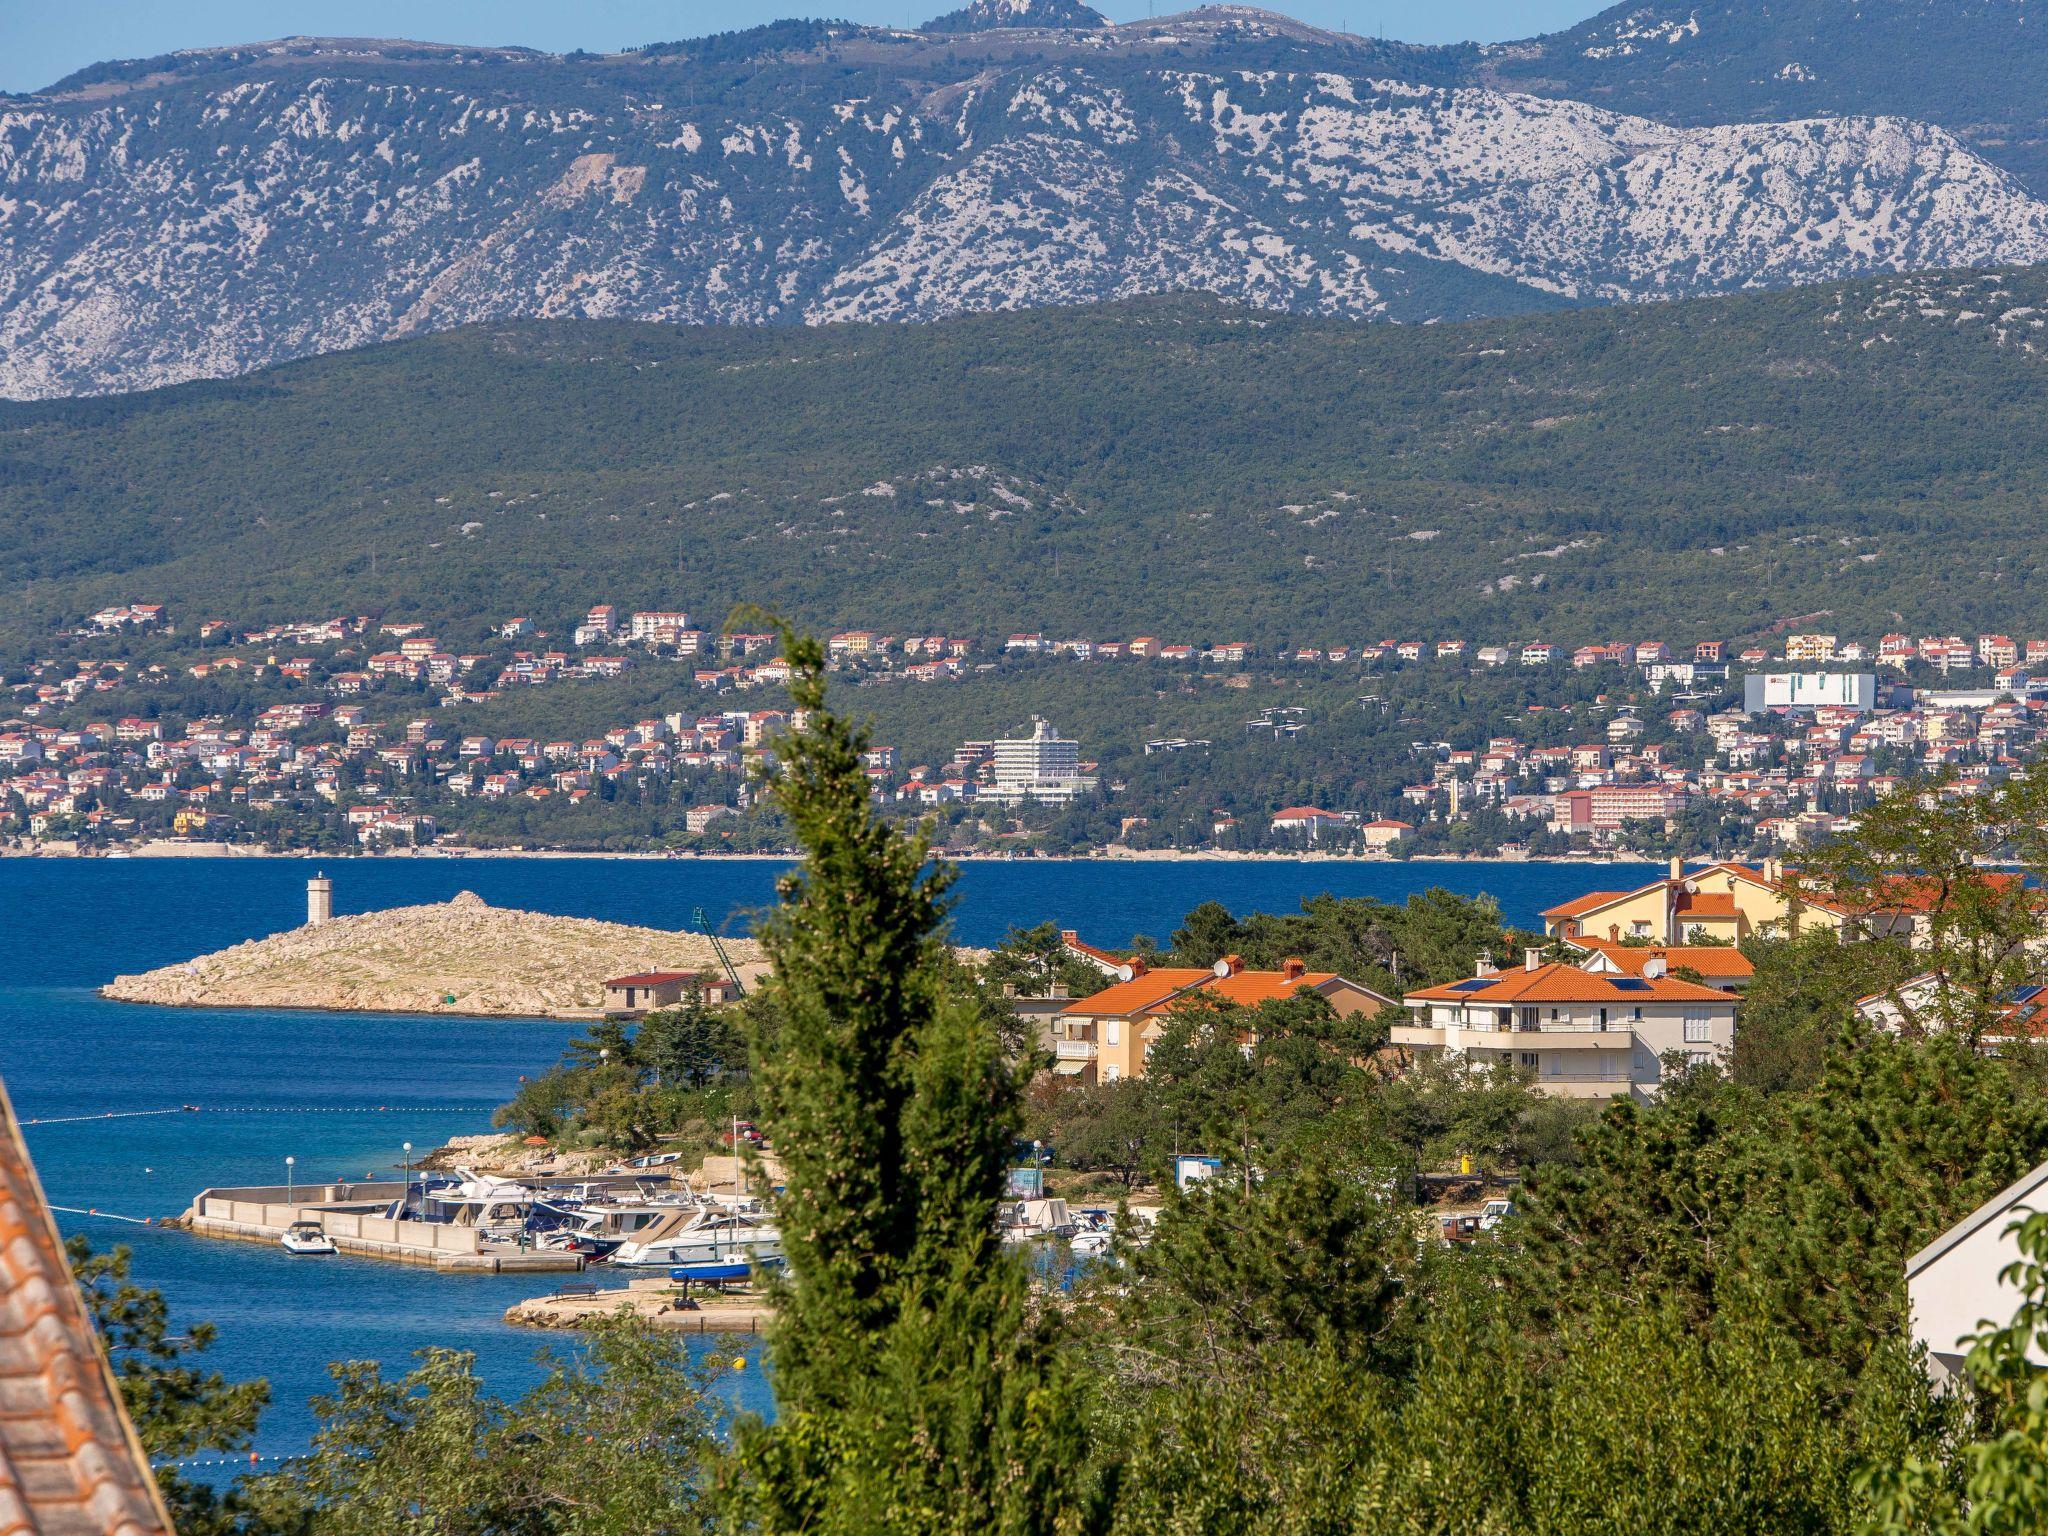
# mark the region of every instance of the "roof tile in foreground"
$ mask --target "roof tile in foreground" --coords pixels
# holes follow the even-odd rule
[[[172,1528],[147,1459],[120,1402],[115,1381],[77,1287],[4,1087],[0,1087],[0,1536],[171,1536]]]

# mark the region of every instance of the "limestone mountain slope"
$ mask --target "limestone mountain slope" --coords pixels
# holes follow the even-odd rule
[[[312,38],[104,67],[0,106],[0,396],[31,398],[157,386],[484,320],[591,317],[737,324],[901,320],[1198,289],[1264,308],[1415,321],[1773,286],[1876,272],[2048,260],[2048,205],[1945,129],[1897,115],[1681,125],[1472,82],[1500,59],[1371,43],[1234,6],[1112,28],[1072,0],[981,0],[921,33],[799,23],[602,58]]]

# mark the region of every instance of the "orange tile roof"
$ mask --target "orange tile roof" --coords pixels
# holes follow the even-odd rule
[[[1674,904],[1674,913],[1697,918],[1738,918],[1740,913],[1732,893],[1722,893],[1687,891],[1680,889]]]
[[[1755,971],[1752,963],[1737,949],[1731,946],[1686,946],[1682,945],[1634,946],[1607,939],[1583,937],[1569,941],[1576,947],[1608,956],[1627,974],[1640,976],[1645,960],[1654,957],[1664,959],[1670,969],[1686,967],[1710,976],[1751,977]]]
[[[1380,996],[1361,984],[1350,982],[1336,973],[1307,972],[1291,977],[1280,971],[1239,970],[1220,978],[1211,969],[1159,968],[1070,1003],[1068,1013],[1107,1017],[1137,1017],[1171,1006],[1185,996],[1198,996],[1248,1006],[1290,997],[1303,988],[1319,989],[1337,981],[1373,996]]]
[[[1123,1017],[1135,1015],[1158,1005],[1180,990],[1214,979],[1214,973],[1206,968],[1169,968],[1150,969],[1128,981],[1118,982],[1089,997],[1075,1000],[1068,1008],[1070,1013]]]
[[[1462,990],[1464,982],[1407,993],[1409,1000],[1472,1002],[1486,1004],[1608,1002],[1624,1004],[1648,1000],[1662,1002],[1711,1001],[1730,1003],[1731,995],[1720,990],[1669,978],[1608,978],[1559,962],[1548,962],[1534,970],[1520,969],[1502,972],[1487,987]],[[1622,979],[1632,980],[1627,988],[1616,984]]]
[[[1545,918],[1578,916],[1634,894],[1629,891],[1594,891],[1542,911],[1539,915]]]
[[[1255,1006],[1262,1002],[1290,997],[1303,987],[1316,988],[1341,979],[1336,973],[1318,973],[1306,972],[1290,979],[1281,972],[1244,970],[1217,980],[1201,989],[1201,996],[1218,998],[1247,1006]]]
[[[172,1536],[172,1527],[145,1454],[124,1412],[113,1375],[78,1289],[4,1088],[0,1088],[0,1283],[0,1531],[9,1536]]]

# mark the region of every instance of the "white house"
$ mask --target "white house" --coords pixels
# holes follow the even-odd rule
[[[1906,1261],[1906,1277],[1913,1339],[1927,1349],[1929,1372],[1939,1385],[1959,1374],[1971,1338],[1989,1325],[2010,1322],[2023,1297],[2018,1289],[2000,1278],[2004,1270],[2021,1258],[2012,1228],[2026,1216],[2048,1208],[2048,1163],[2044,1163],[1985,1203]],[[2036,1366],[2048,1365],[2037,1344],[2029,1344],[2028,1357]]]
[[[1559,962],[1544,963],[1539,950],[1530,949],[1521,968],[1502,973],[1483,960],[1473,978],[1406,994],[1409,1021],[1392,1026],[1391,1043],[1411,1051],[1456,1056],[1477,1065],[1501,1063],[1527,1070],[1540,1093],[1565,1098],[1654,1097],[1662,1081],[1665,1054],[1678,1051],[1697,1063],[1723,1063],[1733,1049],[1737,1000],[1731,993],[1671,978],[1662,959],[1647,960],[1640,974],[1597,973]]]

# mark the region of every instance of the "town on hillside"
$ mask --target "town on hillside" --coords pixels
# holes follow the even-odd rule
[[[1936,775],[1948,795],[1970,795],[2008,775],[2037,748],[2048,694],[2048,637],[1786,634],[1773,641],[1470,644],[1460,639],[1295,646],[927,635],[848,630],[829,636],[830,667],[878,720],[867,766],[878,805],[936,822],[942,848],[968,852],[1268,851],[1373,857],[1783,853],[1840,835],[1864,808],[1910,779]],[[176,843],[335,851],[479,846],[767,852],[787,847],[786,831],[756,791],[782,732],[802,728],[775,633],[710,631],[686,611],[590,606],[561,641],[524,615],[502,619],[455,643],[414,622],[347,616],[240,628],[143,601],[93,612],[8,671],[0,721],[0,829],[27,849],[95,851]],[[1034,701],[1058,697],[1063,736]],[[890,686],[947,681],[935,693]]]

